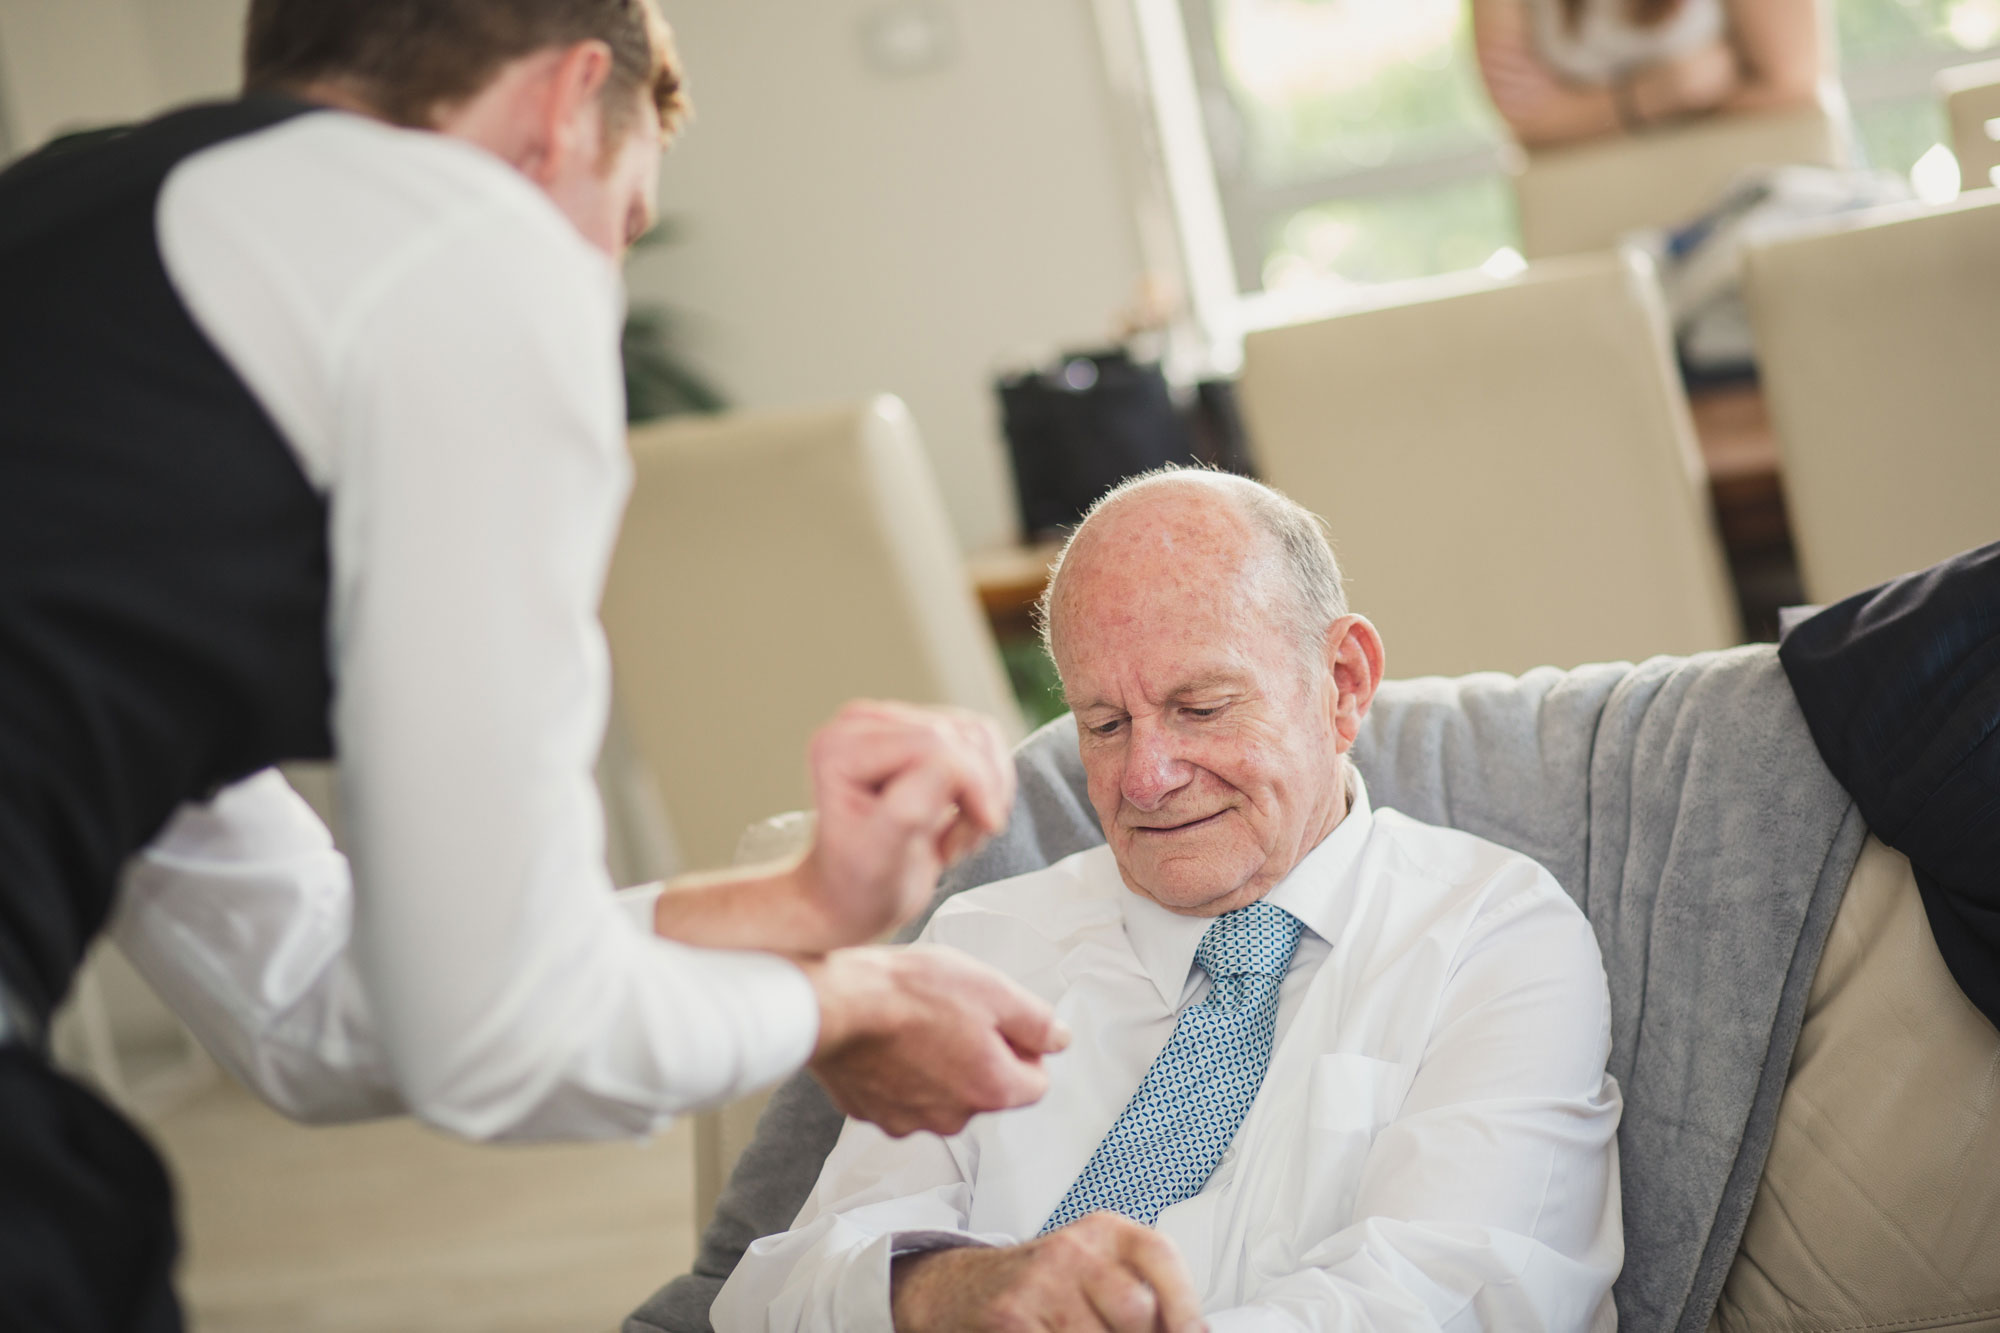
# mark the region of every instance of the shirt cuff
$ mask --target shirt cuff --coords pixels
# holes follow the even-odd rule
[[[614,898],[621,911],[627,914],[634,925],[644,934],[650,936],[655,933],[655,915],[657,902],[665,887],[664,882],[654,882],[615,891]]]
[[[838,1278],[835,1326],[847,1333],[893,1333],[892,1282],[893,1259],[904,1255],[964,1247],[987,1247],[993,1242],[966,1232],[933,1229],[898,1231],[879,1236],[853,1255]]]
[[[725,1016],[730,1030],[727,1046],[736,1056],[734,1075],[718,1095],[705,1100],[715,1106],[774,1083],[796,1071],[810,1058],[818,1040],[820,1017],[817,997],[803,970],[778,955],[746,951],[701,949],[654,937],[650,945],[673,955],[671,965],[683,976],[695,981],[713,1004],[712,1012]]]

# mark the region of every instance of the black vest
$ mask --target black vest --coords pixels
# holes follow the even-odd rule
[[[278,430],[244,383],[192,320],[165,275],[154,220],[162,182],[189,155],[311,109],[290,100],[260,98],[182,110],[138,128],[60,141],[0,174],[0,977],[44,1019],[61,998],[88,942],[105,923],[122,861],[154,837],[175,807],[281,759],[330,756],[326,512]]]

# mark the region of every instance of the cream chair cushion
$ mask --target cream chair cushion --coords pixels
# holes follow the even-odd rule
[[[909,415],[899,400],[883,396],[854,406],[678,420],[633,431],[635,484],[609,577],[603,610],[622,721],[657,786],[683,860],[692,869],[727,864],[742,829],[771,810],[809,806],[804,757],[810,734],[848,698],[873,697],[957,705],[989,714],[1016,738],[1022,722]]]
[[[1870,837],[1856,867],[1813,984],[1769,1159],[1710,1333],[1878,1333],[1922,1329],[2000,1330],[2000,1035],[1960,991],[1937,952],[1907,859]]]
[[[1635,229],[1677,225],[1691,220],[1715,204],[1739,172],[1751,167],[1799,164],[1837,166],[1845,164],[1845,137],[1837,117],[1820,107],[1781,113],[1724,117],[1530,153],[1514,177],[1524,255],[1532,259],[1609,248]]]
[[[1691,653],[1737,642],[1737,618],[1684,398],[1671,360],[1659,294],[1648,261],[1634,253],[1607,252],[1534,265],[1517,278],[1454,277],[1399,288],[1395,304],[1249,334],[1238,393],[1264,478],[1328,521],[1354,606],[1381,626],[1395,677]]]
[[[1787,506],[1808,599],[1826,603],[2000,537],[2000,447],[1996,447],[1995,352],[2000,346],[2000,191],[1984,189],[1943,208],[1900,206],[1857,214],[1749,248],[1745,261],[1746,290],[1769,410],[1782,450]]]

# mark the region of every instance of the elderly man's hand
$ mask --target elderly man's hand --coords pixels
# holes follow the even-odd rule
[[[812,739],[809,761],[818,817],[816,841],[798,871],[801,890],[823,933],[822,949],[863,943],[908,920],[930,903],[941,871],[1005,826],[1013,804],[1016,773],[1004,738],[992,720],[961,710],[859,700],[848,705]]]
[[[928,1333],[932,1330],[975,1330],[996,1333],[1045,1329],[1076,1330],[1080,1333],[1192,1333],[1205,1327],[1197,1294],[1173,1245],[1154,1230],[1116,1214],[1096,1213],[1034,1240],[1013,1247],[948,1249],[898,1258],[893,1274],[892,1311],[897,1333]]]
[[[813,984],[822,1008],[819,1042],[810,1066],[842,1113],[875,1123],[894,1137],[925,1129],[940,1134],[957,1133],[973,1115],[1038,1101],[1048,1085],[1041,1058],[1068,1045],[1069,1034],[1047,1005],[989,967],[949,948],[913,946],[902,949],[846,949],[800,964]]]

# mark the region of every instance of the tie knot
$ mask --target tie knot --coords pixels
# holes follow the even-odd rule
[[[1194,957],[1212,979],[1256,973],[1282,975],[1287,968],[1302,927],[1300,921],[1280,907],[1260,901],[1219,916],[1205,932]]]

